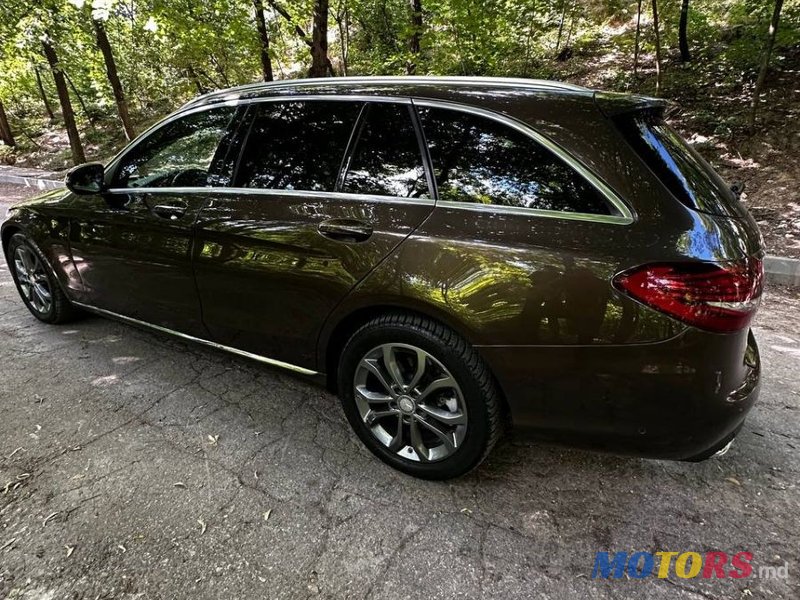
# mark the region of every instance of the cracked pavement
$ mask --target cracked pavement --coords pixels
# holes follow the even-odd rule
[[[334,396],[300,378],[256,363],[93,316],[62,326],[46,326],[29,315],[18,297],[4,262],[0,266],[0,597],[17,599],[146,598],[633,598],[800,598],[800,310],[797,292],[770,289],[756,327],[765,371],[761,398],[729,454],[698,464],[620,458],[511,439],[502,444],[479,469],[462,479],[441,483],[416,480],[389,469],[367,452],[350,431]],[[592,580],[591,573],[596,551],[751,551],[754,565],[788,565],[789,579],[684,579]]]

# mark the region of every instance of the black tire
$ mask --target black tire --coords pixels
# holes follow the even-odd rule
[[[441,324],[417,315],[401,313],[391,313],[371,319],[357,330],[344,347],[339,364],[338,381],[339,394],[346,417],[362,442],[381,460],[402,472],[424,479],[441,480],[460,476],[478,466],[490,452],[500,437],[502,430],[502,399],[490,371],[476,351],[459,335]],[[364,416],[356,401],[356,377],[358,368],[365,372],[362,361],[385,346],[396,344],[401,351],[412,347],[428,355],[424,362],[431,369],[439,369],[434,377],[443,377],[443,371],[457,382],[458,391],[452,390],[453,398],[446,401],[458,403],[458,412],[445,414],[461,414],[465,422],[465,434],[448,456],[427,462],[429,458],[405,458],[405,452],[412,453],[411,444],[404,446],[404,450],[391,449],[388,442],[381,442],[365,420],[372,415]],[[392,420],[401,418],[401,424],[395,425],[395,429],[404,427],[409,431],[411,420],[417,419],[418,431],[424,431],[430,437],[430,431],[425,431],[424,422],[442,425],[420,409],[428,403],[424,395],[417,395],[417,403],[412,414],[399,414],[397,398],[411,398],[420,391],[416,388],[400,396],[392,396],[397,413],[383,418]],[[452,406],[439,397],[439,406]],[[379,358],[372,360],[385,367],[385,361]],[[404,417],[409,419],[407,426],[402,424]],[[428,452],[431,458],[437,450]],[[446,425],[439,428],[450,430]],[[403,435],[394,434],[402,440]]]
[[[79,311],[70,303],[56,279],[48,262],[38,248],[23,233],[15,233],[9,241],[7,252],[9,268],[18,291],[25,305],[34,316],[41,321],[51,324],[64,323],[74,318]],[[46,282],[46,287],[50,294],[50,305],[42,304],[35,298],[30,297],[25,291],[22,281],[27,275],[20,276],[15,258],[20,248],[30,253],[38,262],[41,268],[41,283]]]

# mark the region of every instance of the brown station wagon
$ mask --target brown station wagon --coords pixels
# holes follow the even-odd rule
[[[656,458],[702,459],[727,448],[757,397],[760,371],[759,353],[749,326],[762,292],[762,246],[757,226],[729,187],[663,120],[664,103],[657,99],[607,93],[546,81],[463,78],[340,78],[251,85],[213,93],[194,100],[135,140],[107,165],[85,164],[69,172],[67,188],[12,207],[2,229],[3,250],[22,299],[37,319],[58,324],[85,310],[166,332],[318,378],[337,392],[355,433],[381,460],[407,473],[431,479],[458,476],[478,465],[498,440],[507,422],[547,439]]]

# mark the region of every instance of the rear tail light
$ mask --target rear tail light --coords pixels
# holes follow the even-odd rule
[[[727,333],[740,330],[748,326],[759,304],[763,286],[763,269],[761,260],[750,258],[746,262],[727,265],[695,262],[647,264],[618,274],[613,281],[615,287],[638,301],[692,326],[714,332]]]

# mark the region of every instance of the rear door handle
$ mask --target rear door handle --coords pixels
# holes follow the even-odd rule
[[[176,220],[180,218],[185,214],[187,207],[186,205],[157,205],[152,208],[153,213],[160,217],[172,220]]]
[[[373,228],[370,224],[360,221],[352,219],[330,219],[321,222],[318,226],[319,233],[324,236],[338,241],[351,242],[361,242],[370,238],[373,232]]]

